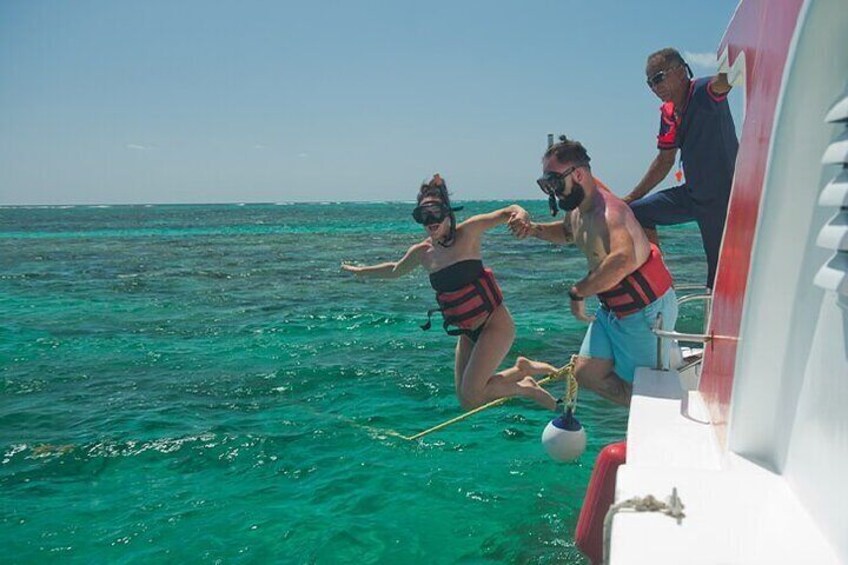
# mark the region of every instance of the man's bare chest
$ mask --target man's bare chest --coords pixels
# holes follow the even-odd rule
[[[605,239],[604,235],[606,232],[603,225],[599,225],[596,219],[591,216],[584,216],[575,220],[574,225],[574,232],[575,244],[582,250],[588,261],[591,269],[596,266],[608,255],[608,250],[605,244]]]

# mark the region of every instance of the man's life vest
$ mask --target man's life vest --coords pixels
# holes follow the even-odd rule
[[[635,313],[664,295],[673,284],[672,278],[664,262],[660,251],[655,245],[651,243],[651,251],[647,260],[635,271],[625,277],[614,288],[597,294],[603,308],[613,312],[619,318]]]

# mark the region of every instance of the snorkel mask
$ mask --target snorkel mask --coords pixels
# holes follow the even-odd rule
[[[537,183],[542,190],[548,197],[548,203],[552,216],[558,215],[557,195],[564,190],[564,184],[561,177],[559,177],[554,173],[548,172],[538,179],[537,178]]]
[[[553,134],[547,134],[547,148],[543,160],[548,158],[555,159],[561,163],[570,162],[574,164],[562,172],[546,171],[537,181],[538,186],[548,197],[548,204],[552,216],[556,216],[560,208],[568,213],[578,207],[585,197],[584,187],[575,181],[568,196],[563,196],[566,186],[565,179],[581,166],[588,167],[591,160],[583,146],[575,140],[570,140],[564,135],[559,136],[559,145],[555,147]]]
[[[451,209],[440,202],[434,202],[417,206],[412,213],[413,219],[418,223],[426,226],[440,223],[452,213]]]
[[[450,229],[448,237],[443,241],[438,241],[438,244],[444,247],[448,247],[452,245],[455,239],[456,229],[456,222],[454,212],[462,210],[463,206],[451,207],[450,201],[445,182],[439,174],[435,174],[431,181],[422,184],[418,199],[419,204],[412,212],[413,219],[418,223],[426,226],[435,223],[439,223],[449,216],[450,220]],[[421,205],[420,201],[433,197],[438,198],[441,202],[431,202]]]
[[[538,185],[544,193],[548,195],[548,202],[552,216],[556,216],[560,208],[566,211],[571,211],[582,201],[583,197],[582,189],[578,191],[578,185],[576,183],[568,197],[562,197],[565,187],[565,178],[574,172],[578,166],[573,166],[560,173],[549,171],[537,180]]]

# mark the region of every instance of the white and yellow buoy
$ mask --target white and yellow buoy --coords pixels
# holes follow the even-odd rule
[[[548,423],[543,431],[541,439],[542,445],[549,456],[556,461],[567,462],[577,459],[585,450],[587,439],[585,430],[578,420],[573,415],[576,405],[577,392],[578,388],[576,378],[573,373],[573,360],[564,372],[567,386],[566,395],[557,403],[563,407],[563,412]]]
[[[565,413],[552,420],[546,425],[541,438],[542,444],[550,457],[556,461],[567,462],[578,458],[585,449],[587,440],[585,430],[578,420],[573,415],[572,409],[568,409]]]

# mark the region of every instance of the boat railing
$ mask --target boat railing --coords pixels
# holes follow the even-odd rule
[[[656,370],[666,370],[663,355],[663,339],[669,339],[681,342],[707,343],[712,338],[707,334],[687,333],[674,330],[664,330],[662,313],[658,314],[655,326],[652,331],[657,337],[657,359]],[[678,300],[678,306],[693,302],[705,302],[705,310],[703,328],[705,333],[708,327],[711,308],[712,294],[708,291],[681,296]],[[675,288],[679,291],[697,290],[702,291],[705,287],[699,286],[686,285]]]

